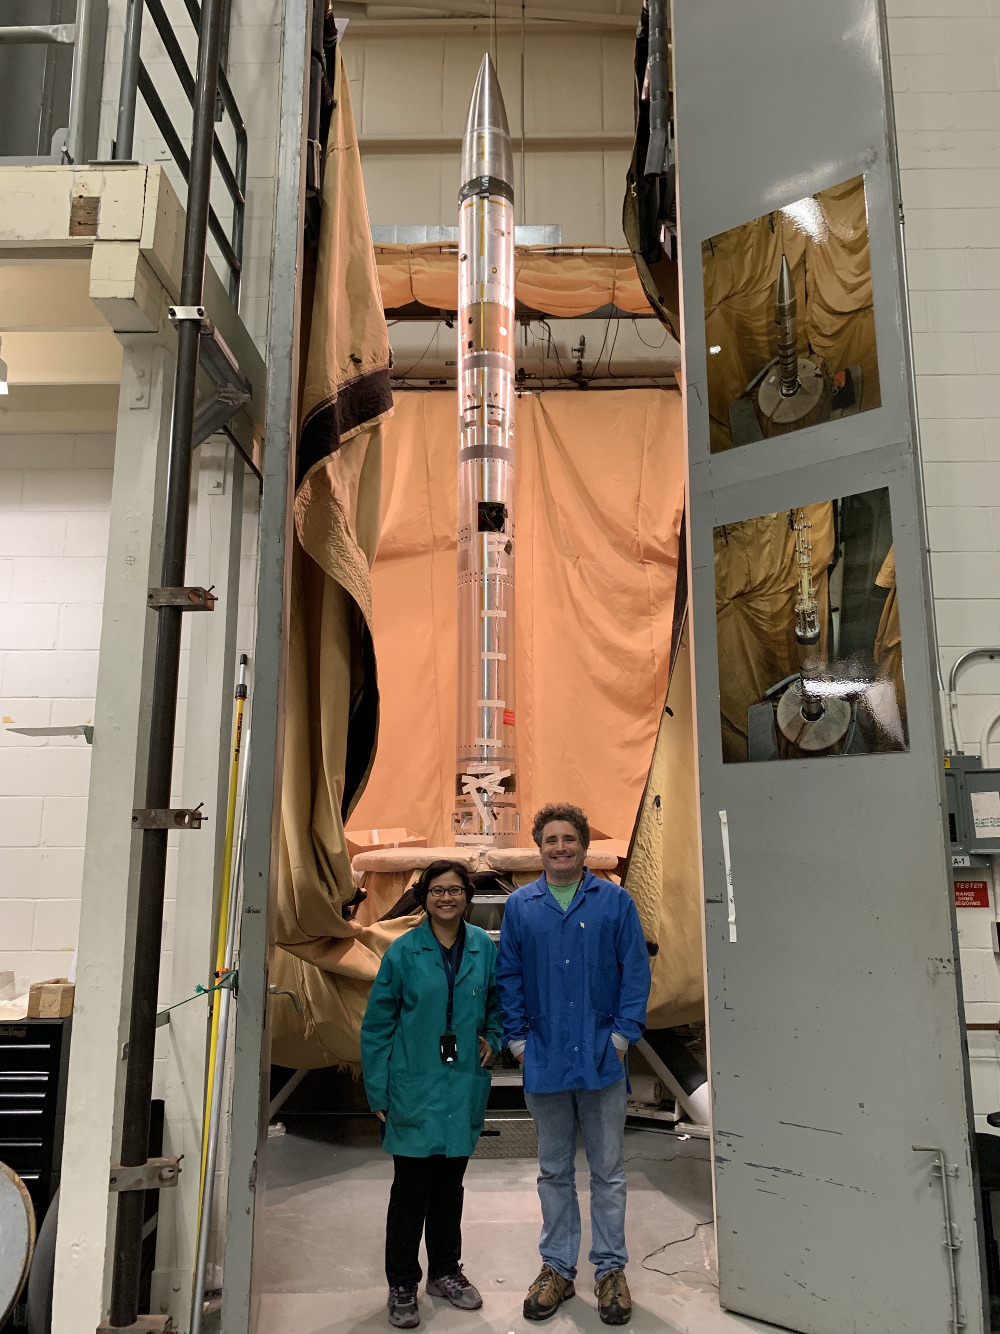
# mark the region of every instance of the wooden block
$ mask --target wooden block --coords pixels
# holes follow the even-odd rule
[[[165,301],[161,284],[140,252],[139,244],[131,242],[101,242],[94,246],[91,262],[89,296],[91,302],[116,332],[156,332],[165,318]]]
[[[28,1011],[28,1018],[64,1018],[72,1014],[74,1005],[75,986],[62,977],[33,984],[29,988]]]
[[[345,831],[345,837],[349,854],[352,858],[361,853],[390,848],[425,848],[427,844],[426,837],[418,834],[404,827],[381,827],[377,829]]]

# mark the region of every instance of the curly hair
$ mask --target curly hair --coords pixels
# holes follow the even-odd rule
[[[441,876],[453,871],[462,882],[467,904],[471,902],[474,896],[474,887],[468,871],[462,863],[441,859],[433,862],[422,871],[411,891],[418,904],[426,911],[426,902],[429,888],[432,881]]]
[[[576,830],[584,848],[589,847],[591,836],[590,826],[586,815],[580,807],[567,803],[549,803],[541,808],[534,816],[531,833],[535,843],[540,847],[545,826],[552,821],[562,821],[571,824]]]

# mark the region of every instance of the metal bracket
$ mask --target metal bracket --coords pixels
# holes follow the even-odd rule
[[[90,724],[80,724],[76,725],[39,727],[25,727],[7,726],[5,730],[30,737],[83,737],[89,745],[93,743],[94,727]]]
[[[211,588],[207,589],[198,586],[188,587],[152,587],[148,589],[147,604],[148,608],[156,610],[165,607],[177,607],[184,611],[213,611],[217,600]]]
[[[180,1157],[159,1157],[150,1159],[144,1164],[133,1166],[123,1166],[119,1163],[111,1163],[109,1190],[113,1192],[159,1189],[177,1186],[180,1169]]]
[[[322,172],[323,152],[322,145],[319,140],[309,139],[307,143],[306,164],[307,190],[312,194],[320,194],[322,187]]]
[[[208,316],[204,306],[171,306],[168,310],[168,317],[173,325],[188,321],[198,323],[202,337],[199,349],[199,365],[201,370],[214,385],[216,390],[197,404],[194,427],[193,446],[197,447],[212,435],[221,430],[252,397],[252,385],[241,372],[238,360]]]
[[[175,305],[169,307],[167,312],[170,323],[175,325],[184,322],[195,322],[203,326],[203,332],[206,322],[210,328],[212,322],[207,320],[205,306],[198,306]]]
[[[198,830],[208,817],[202,812],[202,803],[197,808],[134,808],[132,816],[132,829],[143,830]]]

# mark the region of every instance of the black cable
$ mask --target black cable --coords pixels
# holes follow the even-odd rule
[[[659,350],[664,346],[669,336],[669,332],[664,328],[664,338],[659,345],[655,345],[647,343],[640,333],[637,320],[633,317],[632,322],[635,327],[635,330],[640,341],[646,346],[652,350]]]
[[[537,322],[545,330],[547,341],[547,347],[552,353],[557,363],[560,375],[564,379],[572,381],[573,377],[567,375],[563,367],[559,356],[557,347],[554,342],[550,325],[546,319],[541,319]]]
[[[612,369],[613,359],[617,339],[621,324],[621,319],[616,319],[616,327],[614,337],[609,355],[608,370],[608,379],[614,378]]]
[[[612,321],[612,316],[607,319],[604,337],[602,344],[590,376],[585,378],[593,378],[597,371],[607,342],[610,325]]]
[[[421,363],[429,351],[439,330],[438,326],[442,321],[435,321],[432,331],[431,337],[419,358],[408,368],[397,376],[393,375],[392,379],[405,383],[407,378]]]

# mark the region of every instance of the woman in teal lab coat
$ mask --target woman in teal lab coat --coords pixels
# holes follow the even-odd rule
[[[467,870],[458,862],[435,861],[422,872],[414,891],[427,919],[395,941],[384,956],[368,1002],[361,1033],[363,1069],[369,1105],[383,1124],[383,1148],[394,1156],[395,1169],[387,1216],[386,1263],[389,1323],[400,1329],[419,1325],[417,1291],[422,1275],[417,1252],[423,1234],[428,1258],[427,1292],[463,1310],[479,1309],[483,1298],[463,1274],[460,1259],[464,1172],[483,1128],[491,1081],[488,1066],[501,1045],[502,1019],[496,980],[496,949],[488,934],[463,919],[474,892]]]

